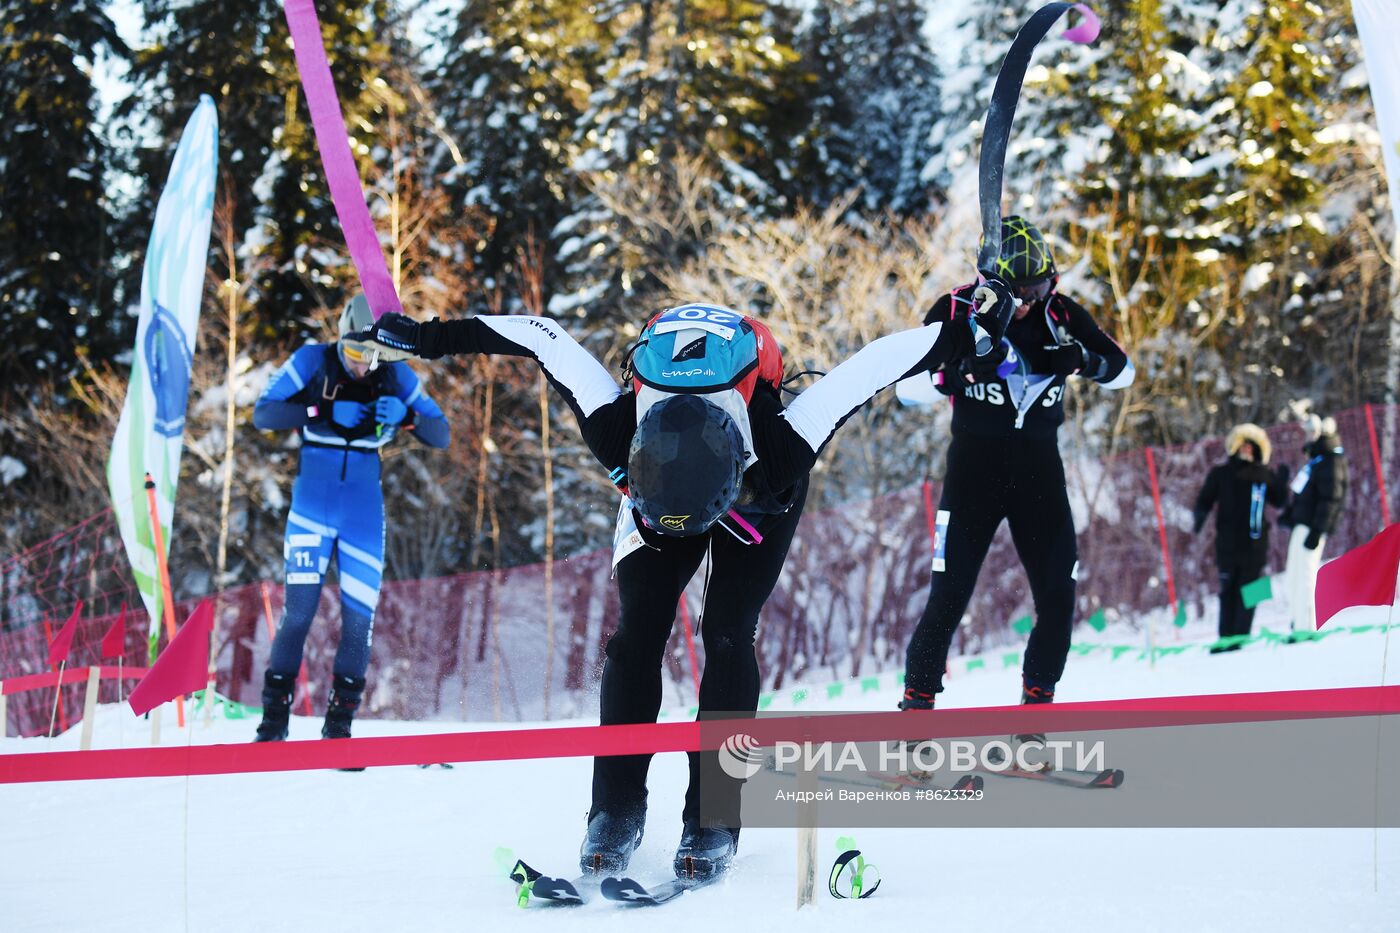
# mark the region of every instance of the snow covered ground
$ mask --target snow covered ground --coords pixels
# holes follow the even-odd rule
[[[360,773],[309,772],[0,786],[0,929],[8,933],[61,930],[160,931],[325,930],[642,930],[663,923],[672,931],[712,929],[719,923],[754,930],[792,922],[808,929],[1075,931],[1106,930],[1392,930],[1400,928],[1400,830],[854,830],[850,833],[884,879],[875,897],[861,901],[834,901],[823,890],[816,906],[794,913],[795,832],[748,828],[731,877],[660,908],[625,910],[601,900],[577,908],[515,907],[513,889],[496,866],[495,849],[507,846],[545,872],[571,875],[588,805],[589,760],[462,764],[453,769],[383,768]],[[1383,635],[1373,631],[1288,647],[1258,644],[1221,657],[1193,651],[1148,663],[1098,652],[1072,659],[1059,698],[1067,700],[1382,684]],[[660,756],[652,766],[650,824],[634,866],[644,878],[665,875],[677,840],[686,767],[681,754]],[[941,702],[944,707],[1000,705],[1016,698],[1018,673],[995,656],[981,669],[955,676]],[[219,719],[180,732],[167,711],[164,744],[240,742],[250,738],[254,722]],[[98,746],[138,745],[149,739],[149,727],[120,707],[105,707],[97,719]],[[849,690],[833,701],[816,688],[802,709],[889,708],[895,697]],[[459,723],[357,722],[358,736],[460,731]],[[3,754],[76,748],[77,728],[55,739],[0,739]],[[1385,683],[1400,683],[1400,636],[1393,635]],[[1350,610],[1341,624],[1384,623],[1383,610]],[[828,867],[841,831],[822,830],[819,853]],[[319,722],[297,718],[292,738],[315,736]],[[1047,802],[1078,791],[1045,787]],[[772,707],[791,706],[789,690]]]

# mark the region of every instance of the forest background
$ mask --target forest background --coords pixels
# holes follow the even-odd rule
[[[782,3],[753,0],[375,0],[318,4],[330,61],[383,245],[407,308],[417,317],[509,312],[552,314],[614,371],[648,315],[681,299],[720,301],[765,319],[784,348],[788,372],[825,371],[876,336],[917,324],[938,294],[970,278],[977,237],[975,169],[982,115],[1001,55],[1033,3],[849,0]],[[219,105],[221,179],[187,428],[172,567],[177,596],[277,577],[297,440],[253,429],[250,408],[280,363],[303,342],[328,340],[355,281],[325,185],[280,5],[276,0],[0,0],[0,555],[15,553],[107,506],[104,465],[128,378],[143,249],[176,138],[202,92]],[[1063,444],[1086,457],[1195,440],[1245,420],[1264,423],[1391,400],[1390,215],[1364,64],[1349,5],[1281,0],[1098,0],[1104,33],[1092,48],[1045,42],[1028,76],[1008,158],[1006,211],[1028,215],[1050,235],[1065,292],[1082,302],[1135,359],[1138,380],[1122,393],[1072,387]],[[468,358],[418,368],[453,424],[447,452],[401,443],[386,455],[387,578],[411,579],[567,557],[608,542],[617,495],[532,363]],[[902,409],[888,392],[849,423],[817,468],[809,509],[872,498],[941,474],[949,411]],[[220,499],[226,476],[232,491],[226,548],[220,559]],[[233,333],[234,459],[225,460]]]

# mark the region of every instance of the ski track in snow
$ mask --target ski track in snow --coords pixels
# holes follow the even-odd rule
[[[494,849],[506,845],[544,873],[572,876],[588,803],[590,761],[459,764],[454,769],[382,768],[359,773],[303,772],[0,786],[0,929],[8,933],[61,930],[139,931],[602,930],[708,930],[727,920],[751,928],[796,921],[806,930],[848,930],[857,923],[898,930],[1082,932],[1089,924],[1108,930],[1395,930],[1400,903],[1400,831],[1264,829],[852,830],[851,835],[884,879],[877,894],[863,901],[835,901],[821,889],[816,904],[795,915],[794,831],[747,828],[733,874],[661,908],[621,909],[601,899],[578,908],[516,907],[513,889],[495,865]],[[1256,645],[1215,658],[1196,651],[1157,662],[1072,656],[1059,695],[1061,701],[1380,684],[1383,635],[1371,632],[1293,646]],[[686,770],[684,756],[669,753],[652,764],[649,830],[632,866],[642,883],[666,877],[678,835]],[[984,670],[953,676],[940,702],[944,708],[1006,704],[1017,695],[1018,675],[993,652]],[[242,742],[251,737],[255,722],[221,720],[178,731],[167,707],[163,744]],[[139,745],[149,739],[149,726],[111,705],[99,711],[97,746]],[[357,722],[357,736],[491,729],[493,724]],[[895,697],[850,691],[833,702],[814,684],[804,710],[889,708]],[[0,739],[0,754],[74,749],[79,739],[76,727],[54,739]],[[823,828],[819,841],[819,889],[844,831]],[[1333,625],[1385,622],[1384,610],[1351,610]],[[1400,684],[1400,637],[1395,637],[1386,680]],[[319,721],[295,717],[292,738],[315,736]],[[1047,806],[1071,790],[1045,788]],[[772,708],[791,708],[789,689]]]

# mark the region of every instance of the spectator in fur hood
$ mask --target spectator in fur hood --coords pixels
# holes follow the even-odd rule
[[[1288,476],[1286,466],[1275,472],[1267,468],[1272,445],[1263,430],[1255,424],[1241,424],[1232,429],[1227,438],[1228,459],[1211,470],[1198,496],[1194,511],[1194,531],[1199,534],[1212,510],[1216,513],[1216,559],[1220,582],[1219,634],[1222,639],[1250,634],[1254,611],[1243,604],[1241,588],[1261,576],[1267,560],[1269,524],[1265,516],[1265,506],[1283,507],[1288,497]],[[1214,646],[1211,653],[1240,647],[1236,643]]]
[[[1308,459],[1295,476],[1291,485],[1293,497],[1279,519],[1281,526],[1292,528],[1283,583],[1294,630],[1289,640],[1316,630],[1314,592],[1326,538],[1332,531],[1345,501],[1349,484],[1349,472],[1335,421],[1312,414],[1303,421],[1308,440],[1303,450]]]

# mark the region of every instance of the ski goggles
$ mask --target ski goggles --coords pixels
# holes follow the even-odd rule
[[[339,341],[341,351],[347,360],[359,363],[368,363],[372,352],[368,344],[343,339]]]
[[[1054,289],[1055,283],[1054,278],[1047,278],[1033,283],[1023,284],[1015,284],[1011,286],[1014,295],[1023,302],[1032,303],[1046,299]]]

